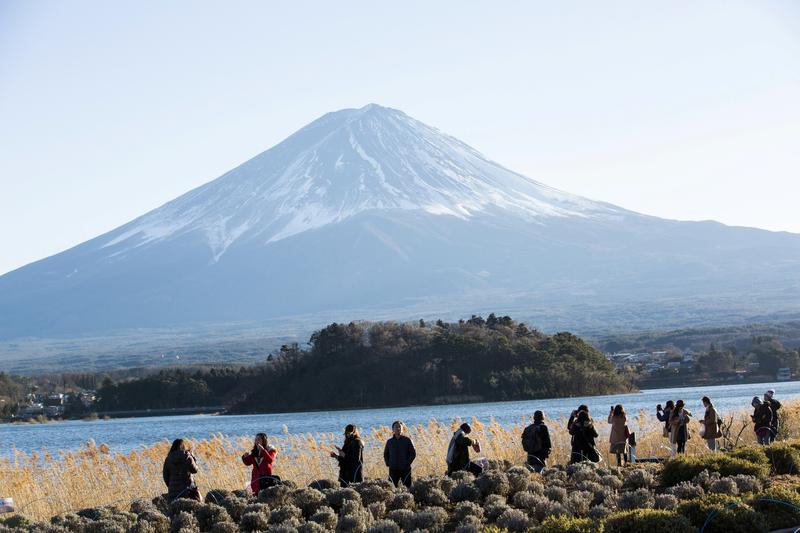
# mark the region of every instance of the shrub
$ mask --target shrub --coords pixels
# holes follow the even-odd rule
[[[239,524],[240,529],[246,532],[259,531],[263,531],[267,529],[269,525],[269,518],[266,514],[258,512],[248,512],[243,514]]]
[[[675,509],[679,505],[679,501],[677,497],[671,494],[660,494],[655,496],[654,503],[654,508],[657,509],[667,510],[671,510]]]
[[[757,464],[768,465],[769,461],[764,451],[764,447],[760,446],[749,446],[747,447],[737,448],[727,453],[727,455],[734,458],[741,459]]]
[[[356,501],[361,502],[361,495],[353,489],[348,487],[349,488],[335,489],[331,490],[326,493],[327,504],[336,512],[340,511],[346,501]]]
[[[269,524],[280,524],[294,519],[298,519],[302,517],[302,513],[301,509],[294,505],[288,504],[279,507],[271,511],[269,518]]]
[[[373,502],[368,505],[367,509],[372,517],[376,520],[383,519],[386,513],[386,504],[383,502]]]
[[[602,505],[597,505],[592,507],[591,507],[587,516],[590,519],[599,521],[604,519],[612,513],[612,510]]]
[[[400,509],[413,509],[415,506],[415,502],[414,498],[412,494],[408,492],[400,492],[393,497],[390,501],[387,507],[391,510]]]
[[[484,529],[482,523],[477,518],[473,516],[469,516],[464,519],[455,529],[455,533],[481,533]]]
[[[576,491],[569,494],[565,503],[567,508],[571,511],[572,514],[578,517],[585,517],[588,513],[591,505],[594,499],[594,494],[587,491]]]
[[[368,533],[401,533],[401,528],[394,522],[390,520],[381,520],[376,522],[365,531]]]
[[[414,512],[408,509],[398,509],[390,511],[388,514],[387,512],[386,518],[396,523],[404,530],[410,529],[412,523],[414,518]]]
[[[190,531],[195,530],[199,530],[198,522],[195,517],[187,512],[181,511],[172,517],[170,531],[175,532],[186,529]]]
[[[306,522],[298,526],[296,530],[297,533],[327,533],[328,530],[324,527],[317,523],[312,521],[313,522]]]
[[[766,525],[762,517],[757,514],[753,509],[742,503],[741,499],[720,494],[710,494],[701,498],[681,503],[676,510],[688,519],[696,528],[704,528],[705,533],[744,533],[766,531]]]
[[[715,481],[711,484],[709,488],[709,492],[713,493],[724,494],[734,496],[738,495],[738,486],[735,481],[735,480],[729,477],[725,477]]]
[[[430,507],[419,511],[414,514],[412,520],[412,527],[425,531],[439,531],[447,520],[448,516],[447,512],[443,509],[438,507]]]
[[[476,502],[481,499],[481,492],[474,484],[465,482],[460,482],[452,488],[449,495],[449,500],[453,503],[457,503],[465,501],[471,501]]]
[[[750,500],[750,505],[758,512],[764,516],[770,529],[777,529],[793,527],[800,524],[800,496],[797,492],[784,489],[775,488],[764,491],[757,494]]]
[[[718,472],[709,472],[708,470],[704,470],[701,472],[691,480],[692,483],[700,486],[707,490],[716,481],[720,479],[720,476]]]
[[[654,533],[696,533],[696,530],[686,518],[672,511],[636,509],[636,510],[620,512],[609,515],[606,519],[604,533],[639,533],[643,531]]]
[[[336,526],[336,533],[365,533],[367,525],[362,515],[343,515],[340,516]]]
[[[527,491],[536,494],[540,495],[544,495],[544,485],[541,481],[533,480],[528,483]]]
[[[549,499],[553,501],[562,502],[562,503],[566,500],[567,494],[567,490],[562,487],[553,486],[547,487],[544,491],[544,495]]]
[[[394,496],[393,487],[389,488],[377,483],[370,482],[366,482],[355,486],[354,489],[360,494],[363,505],[367,506],[372,503],[379,502],[386,502]]]
[[[642,509],[652,507],[654,504],[654,498],[652,493],[648,489],[640,488],[633,491],[625,492],[620,494],[618,497],[618,505],[619,509],[623,510]]]
[[[755,476],[741,475],[731,477],[737,485],[739,493],[749,493],[761,491],[764,485]]]
[[[508,495],[510,488],[508,478],[505,473],[497,471],[491,470],[486,472],[485,472],[474,481],[475,486],[479,489],[484,497],[494,494],[504,496]]]
[[[309,483],[308,487],[321,491],[324,491],[328,489],[332,489],[339,488],[340,484],[338,480],[324,479],[318,479],[320,480],[315,480]]]
[[[612,475],[606,475],[601,477],[600,483],[603,485],[615,490],[621,489],[623,485],[623,481],[616,476]]]
[[[311,516],[309,520],[319,524],[329,530],[335,529],[337,522],[337,517],[333,509],[327,506],[322,506]]]
[[[527,515],[520,510],[509,508],[498,517],[496,522],[498,526],[512,532],[523,532],[530,528],[532,524]]]
[[[452,512],[452,518],[453,522],[460,524],[464,522],[468,516],[477,518],[479,522],[483,519],[484,511],[482,507],[472,502],[461,502],[455,506]]]
[[[770,473],[767,465],[754,462],[720,453],[714,453],[701,456],[681,457],[669,460],[665,463],[661,472],[661,480],[663,485],[672,486],[683,481],[691,480],[704,470],[718,472],[723,476],[730,476],[742,474],[747,475],[753,475],[759,478],[764,478]]]
[[[270,487],[258,492],[258,501],[265,503],[273,507],[278,507],[287,503],[291,489],[285,484]]]
[[[702,486],[696,485],[689,481],[685,481],[666,489],[666,493],[674,495],[681,500],[686,500],[701,497],[705,492]]]
[[[230,517],[224,507],[211,503],[207,503],[200,507],[195,514],[199,524],[200,529],[203,531],[208,531],[215,523],[230,521]]]
[[[536,533],[602,533],[603,529],[603,524],[601,521],[588,518],[572,518],[564,516],[552,516],[545,519],[538,528],[535,529]]]
[[[145,511],[139,515],[138,523],[146,523],[150,524],[153,533],[168,533],[170,526],[170,521],[166,516],[156,511]]]
[[[764,453],[768,459],[770,465],[774,474],[796,474],[800,473],[800,451],[790,445],[782,444],[773,444],[763,448]]]
[[[532,480],[531,472],[526,467],[518,466],[514,466],[506,472],[508,479],[510,489],[508,493],[512,495],[518,492],[522,492],[528,490],[528,487]]]
[[[215,524],[211,529],[211,533],[239,533],[240,529],[235,523],[231,522],[220,522]]]
[[[293,505],[297,507],[302,511],[302,515],[307,518],[314,514],[326,501],[326,498],[324,494],[318,490],[311,488],[305,488],[296,490],[290,494],[289,500]]]

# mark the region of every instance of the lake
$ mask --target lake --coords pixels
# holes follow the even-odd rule
[[[579,404],[586,404],[595,418],[604,420],[611,405],[621,402],[629,413],[637,413],[641,408],[654,415],[656,405],[670,399],[684,399],[689,410],[699,417],[704,412],[699,398],[708,394],[722,416],[731,411],[749,410],[752,396],[762,396],[767,389],[775,389],[778,401],[800,399],[798,382],[749,384],[645,390],[637,393],[600,396],[485,403],[316,412],[226,416],[206,415],[173,416],[85,421],[70,421],[39,424],[0,424],[0,452],[9,456],[14,448],[25,451],[69,449],[79,448],[90,439],[109,445],[112,451],[127,452],[139,446],[180,437],[201,439],[220,432],[229,436],[252,435],[260,431],[275,435],[287,430],[291,433],[340,433],[346,424],[353,423],[362,428],[390,425],[393,420],[399,419],[410,425],[425,423],[432,418],[448,422],[456,416],[469,421],[474,417],[486,423],[492,418],[503,424],[520,423],[538,409],[543,410],[548,418],[556,420],[567,417]]]

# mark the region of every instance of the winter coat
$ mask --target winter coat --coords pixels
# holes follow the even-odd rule
[[[687,409],[683,408],[681,410],[673,409],[669,417],[670,431],[670,442],[673,443],[688,441],[691,437],[688,424],[691,419],[691,414]]]
[[[341,450],[343,455],[335,457],[339,464],[339,479],[347,483],[357,483],[363,481],[363,475],[362,471],[363,463],[363,443],[360,438],[353,436],[347,436]]]
[[[547,457],[550,453],[552,446],[547,426],[542,422],[535,422],[525,428],[522,435],[522,442],[523,448],[528,454]]]
[[[192,454],[186,451],[176,450],[169,453],[164,462],[162,471],[163,479],[168,488],[168,497],[170,501],[180,497],[188,496],[188,488],[195,486],[192,474],[198,473],[196,462]]]
[[[704,430],[704,439],[711,439],[718,438],[719,424],[720,419],[718,413],[715,408],[712,406],[706,409],[703,420]]]
[[[277,452],[275,449],[270,448],[265,451],[259,447],[254,450],[242,456],[242,461],[245,465],[252,466],[251,481],[251,489],[254,494],[258,494],[262,487],[261,483],[262,479],[272,475],[272,468]]]
[[[470,462],[470,455],[469,448],[474,445],[474,440],[469,438],[462,432],[455,437],[452,449],[452,456],[448,464],[448,470],[452,472],[457,470],[466,469]]]
[[[670,416],[673,409],[669,408],[664,408],[660,415],[657,411],[656,415],[658,420],[664,423],[664,430],[669,434],[671,430],[670,423]]]
[[[416,452],[413,443],[409,437],[402,435],[398,438],[392,437],[387,440],[384,451],[384,460],[387,467],[394,470],[405,470],[410,469],[413,462],[416,456]]]
[[[771,424],[770,426],[774,432],[778,432],[777,431],[779,424],[779,414],[778,412],[781,407],[781,403],[777,399],[772,398],[764,402],[769,406],[772,416]]]
[[[581,422],[576,420],[570,427],[570,433],[573,437],[572,448],[572,462],[586,460],[590,460],[595,463],[600,459],[595,446],[595,440],[598,436],[591,420]]]
[[[611,412],[608,417],[608,422],[611,426],[609,441],[611,445],[611,453],[625,453],[625,449],[627,445],[626,423],[627,419],[626,415],[616,416]]]
[[[766,434],[772,426],[773,413],[768,404],[763,403],[755,407],[754,413],[752,416],[754,423],[754,430],[758,433]]]

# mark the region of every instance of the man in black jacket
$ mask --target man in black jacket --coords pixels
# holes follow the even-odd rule
[[[413,443],[409,437],[403,435],[403,423],[399,421],[395,421],[392,425],[393,436],[387,441],[384,451],[384,457],[385,463],[389,470],[389,477],[396,487],[401,481],[406,487],[410,487],[412,479],[411,474],[411,466],[416,456],[416,452]]]
[[[777,435],[779,428],[779,411],[781,407],[781,403],[774,398],[774,390],[770,389],[763,395],[764,403],[767,404],[772,414],[772,417],[770,426],[769,443],[773,443]]]
[[[550,454],[552,445],[548,429],[543,420],[544,416],[542,411],[538,410],[534,414],[534,423],[525,428],[522,435],[522,445],[528,456],[527,463],[537,472],[541,472],[546,465],[546,459]]]

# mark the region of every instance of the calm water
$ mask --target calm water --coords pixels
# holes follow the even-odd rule
[[[597,419],[605,418],[611,404],[622,403],[630,414],[643,409],[654,414],[656,405],[670,399],[684,399],[688,409],[698,415],[703,412],[700,399],[704,394],[710,396],[721,415],[734,410],[749,409],[752,396],[761,396],[768,389],[774,389],[778,400],[800,399],[800,381],[766,384],[748,384],[647,390],[637,393],[619,395],[457,405],[298,413],[230,416],[195,415],[86,421],[72,421],[44,424],[0,425],[0,453],[10,454],[13,449],[31,451],[46,448],[52,450],[78,448],[90,439],[110,445],[112,451],[127,452],[136,447],[182,436],[194,439],[205,438],[219,432],[229,435],[251,435],[260,431],[277,434],[287,430],[292,433],[340,432],[348,422],[365,428],[389,424],[397,418],[411,424],[425,423],[432,418],[447,422],[456,417],[469,420],[474,417],[486,423],[491,417],[501,423],[518,423],[540,408],[550,420],[564,418],[580,404],[586,404]]]

